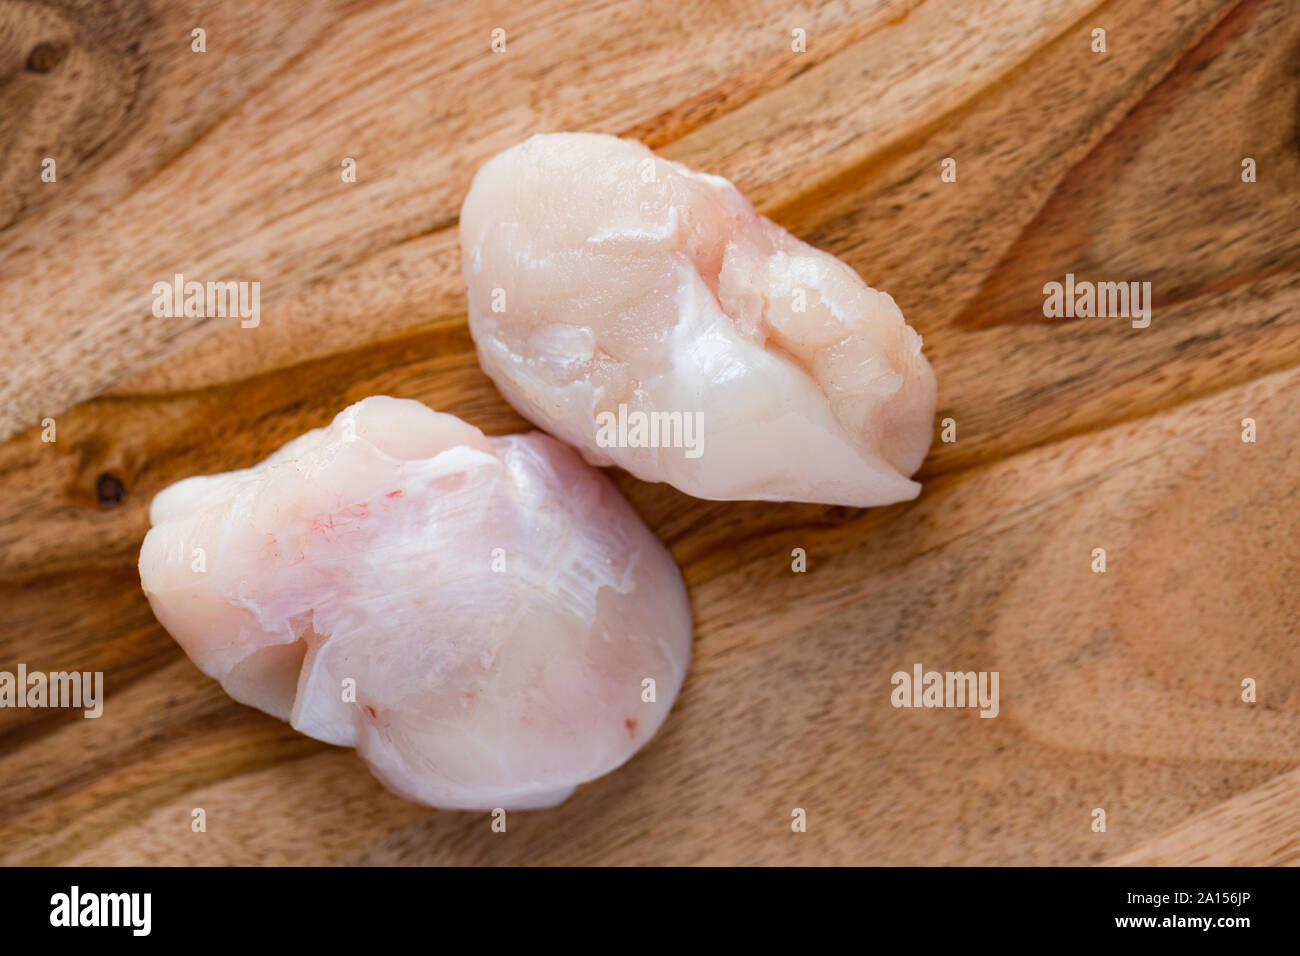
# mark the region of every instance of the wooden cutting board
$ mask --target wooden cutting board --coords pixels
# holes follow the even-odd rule
[[[0,3],[0,670],[103,670],[107,702],[98,721],[64,710],[0,709],[0,859],[8,863],[1275,863],[1300,861],[1300,498],[1300,70],[1300,7],[1256,0],[1071,0],[655,3],[102,0]],[[152,495],[178,478],[246,466],[374,392],[416,398],[498,434],[525,427],[476,364],[458,270],[457,212],[473,172],[487,157],[535,132],[574,129],[634,135],[669,157],[732,179],[765,213],[892,293],[924,338],[956,440],[935,441],[918,501],[882,509],[702,501],[616,473],[617,483],[682,564],[696,615],[696,661],[661,734],[627,765],[550,811],[513,814],[503,835],[481,814],[430,811],[388,795],[355,758],[236,703],[193,667],[149,613],[134,566]],[[261,282],[261,321],[153,317],[151,287],[175,274]],[[1152,322],[1044,316],[1044,285],[1070,273],[1081,280],[1151,282]],[[1000,711],[893,708],[891,674],[925,670],[998,672]]]

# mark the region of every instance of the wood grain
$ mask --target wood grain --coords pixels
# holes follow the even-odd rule
[[[1294,863],[1300,734],[1297,456],[1300,452],[1299,12],[1287,4],[1224,0],[781,3],[229,3],[0,3],[0,366],[0,668],[104,670],[109,700],[99,721],[60,711],[0,709],[0,860],[9,863]],[[413,397],[499,434],[524,427],[479,369],[465,324],[455,216],[471,175],[484,158],[536,131],[570,128],[634,134],[669,156],[732,178],[767,213],[893,294],[925,339],[958,440],[934,445],[919,501],[883,509],[699,501],[616,473],[616,481],[684,568],[697,620],[694,669],[662,734],[626,766],[551,811],[512,815],[507,834],[493,834],[484,815],[427,811],[389,796],[353,757],[227,699],[154,623],[133,569],[153,493],[184,476],[245,466],[374,392]],[[150,287],[174,273],[262,282],[262,323],[151,317]],[[913,666],[1000,672],[1000,714],[892,708],[890,674]],[[1099,280],[1153,282],[1154,321],[1044,319],[1042,285],[1068,273]],[[58,157],[58,183],[40,182],[41,157]],[[342,157],[357,158],[358,183],[339,180]],[[190,52],[193,27],[207,29],[209,53]],[[792,808],[808,810],[808,833],[790,832]],[[807,549],[809,572],[791,572],[791,549]],[[192,808],[206,809],[208,833],[190,832]],[[57,419],[58,442],[39,440],[44,416]],[[495,26],[507,29],[507,53],[488,49]],[[1093,28],[1107,29],[1108,53],[1091,52]],[[939,180],[944,157],[957,159],[957,183]],[[790,51],[793,27],[807,30],[807,53]],[[1257,160],[1258,182],[1241,182],[1242,158]],[[1106,574],[1089,569],[1094,547],[1107,549]],[[103,475],[120,480],[126,496],[104,495]],[[1242,419],[1256,420],[1258,441],[1241,441]],[[1258,684],[1257,703],[1240,699],[1245,677]]]
[[[1275,778],[1259,788],[1233,798],[1221,805],[1186,821],[1168,833],[1152,839],[1109,861],[1113,865],[1161,866],[1166,865],[1238,866],[1244,859],[1256,864],[1300,865],[1300,772],[1292,772]]]

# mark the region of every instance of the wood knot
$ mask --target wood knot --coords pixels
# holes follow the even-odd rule
[[[41,74],[49,73],[62,62],[68,51],[67,45],[63,43],[41,42],[35,45],[30,52],[26,62],[26,69],[31,72]]]
[[[110,473],[106,472],[99,475],[95,484],[97,498],[101,506],[110,507],[118,505],[125,498],[125,488],[121,479]]]

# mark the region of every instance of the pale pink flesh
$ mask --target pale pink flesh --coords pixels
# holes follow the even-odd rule
[[[536,136],[492,159],[479,170],[461,211],[460,228],[470,323],[482,365],[508,399],[529,419],[579,448],[596,465],[616,464],[646,480],[666,481],[695,496],[720,499],[806,500],[866,506],[913,498],[920,486],[907,478],[919,467],[931,443],[936,395],[934,378],[917,336],[889,295],[870,288],[843,262],[797,239],[758,213],[730,182],[659,158],[638,142],[602,135],[565,133]],[[693,458],[682,448],[604,447],[597,442],[598,415],[622,404],[631,410],[703,414],[704,450]]]
[[[184,480],[157,495],[140,558],[141,581],[158,618],[202,670],[220,681],[232,697],[284,719],[312,737],[356,749],[386,786],[413,800],[451,809],[519,809],[549,805],[625,761],[654,734],[668,713],[690,661],[692,622],[682,578],[670,555],[608,481],[565,446],[539,433],[492,438],[452,416],[435,413],[419,403],[380,396],[350,406],[327,427],[299,437],[253,469]],[[355,683],[355,702],[344,700],[349,680]]]

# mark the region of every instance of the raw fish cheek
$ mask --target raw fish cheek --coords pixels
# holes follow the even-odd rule
[[[435,805],[463,808],[544,805],[628,759],[662,724],[684,676],[690,653],[691,621],[682,580],[671,558],[609,482],[557,442],[538,434],[493,439],[408,401],[372,398],[340,414],[333,425],[290,443],[297,457],[274,455],[259,467],[186,484],[160,494],[154,513],[167,519],[150,531],[141,554],[142,579],[156,614],[200,667],[220,680],[233,697],[283,718],[304,732],[332,743],[354,746],[381,779],[400,794]],[[195,575],[183,563],[197,540],[210,555],[207,572]],[[640,697],[646,677],[657,684],[654,703]],[[440,450],[434,436],[470,443]],[[356,702],[345,700],[340,688],[354,681]],[[505,555],[504,574],[492,562],[497,548]],[[389,451],[429,457],[396,459]]]
[[[475,178],[461,213],[462,262],[468,290],[470,325],[484,369],[522,415],[574,444],[593,464],[617,464],[647,481],[667,481],[697,497],[819,501],[865,506],[912,498],[920,486],[907,478],[920,466],[932,439],[936,385],[919,340],[889,296],[870,288],[846,264],[800,241],[758,213],[729,182],[657,158],[639,143],[591,133],[538,135],[488,161]],[[597,440],[597,415],[622,405],[652,411],[703,414],[706,453],[688,458],[681,447],[602,446]]]

